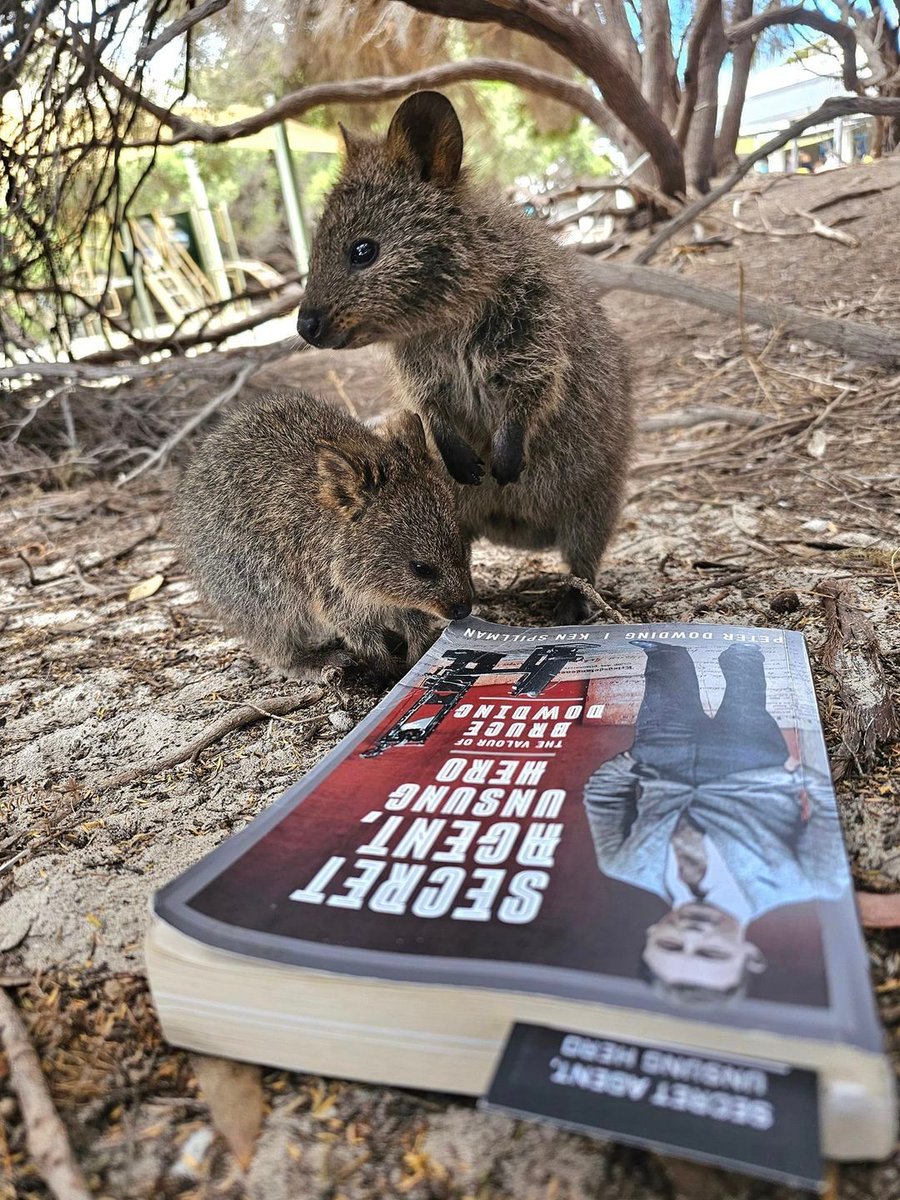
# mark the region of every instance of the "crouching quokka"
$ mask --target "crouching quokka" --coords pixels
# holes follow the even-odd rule
[[[592,583],[621,506],[633,425],[628,367],[624,348],[604,315],[598,291],[571,252],[560,247],[543,225],[474,183],[462,167],[463,134],[452,104],[438,93],[421,91],[398,108],[384,139],[364,139],[345,133],[346,157],[341,177],[326,204],[312,247],[310,272],[297,328],[316,347],[345,348],[381,341],[390,343],[402,400],[419,412],[449,473],[458,484],[460,518],[464,534],[524,548],[559,548],[574,574]],[[556,613],[560,621],[581,620],[587,609],[581,589],[568,585]]]
[[[453,487],[429,455],[420,418],[410,411],[395,414],[374,431],[309,393],[270,394],[231,413],[204,441],[183,475],[176,502],[176,526],[188,568],[211,607],[262,658],[291,677],[304,679],[363,674],[376,683],[394,677],[420,656],[434,638],[436,622],[468,616],[472,597],[468,548],[457,523]]]

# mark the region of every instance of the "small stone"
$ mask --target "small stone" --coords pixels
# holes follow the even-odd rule
[[[778,614],[784,614],[797,611],[800,607],[800,600],[795,590],[787,589],[779,592],[772,596],[769,602],[769,606],[772,611]]]
[[[334,728],[340,732],[347,732],[354,728],[356,723],[349,713],[344,710],[337,710],[328,714],[328,719]]]
[[[214,1138],[214,1131],[208,1127],[203,1127],[192,1132],[186,1140],[181,1150],[179,1157],[170,1169],[170,1173],[174,1178],[195,1181],[201,1177],[204,1159]]]
[[[10,1121],[15,1115],[17,1111],[17,1105],[16,1100],[12,1097],[5,1097],[0,1100],[0,1117],[5,1121]]]

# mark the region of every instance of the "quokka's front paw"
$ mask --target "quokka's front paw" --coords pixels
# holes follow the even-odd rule
[[[448,472],[456,482],[466,485],[476,485],[480,483],[484,473],[484,464],[472,448],[458,435],[444,436],[437,441],[438,447]]]
[[[500,486],[519,481],[524,465],[524,431],[519,423],[510,423],[496,432],[492,441],[491,464],[491,473]]]

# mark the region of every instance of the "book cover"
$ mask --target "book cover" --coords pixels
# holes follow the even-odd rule
[[[608,1004],[843,1044],[878,1053],[882,1046],[803,638],[795,633],[714,625],[601,626],[543,629],[498,627],[473,618],[450,626],[427,654],[337,749],[261,818],[159,893],[154,908],[161,920],[207,945],[257,958],[372,978],[491,988]]]

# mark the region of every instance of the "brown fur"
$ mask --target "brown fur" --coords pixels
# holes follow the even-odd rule
[[[428,454],[421,422],[414,413],[398,413],[375,434],[347,414],[306,393],[267,396],[230,414],[205,440],[185,472],[177,497],[177,527],[186,562],[211,605],[260,655],[287,674],[303,679],[319,675],[324,668],[357,666],[386,677],[400,667],[393,651],[405,644],[407,662],[416,661],[433,637],[434,620],[469,614],[471,595],[467,548],[455,519],[453,488]],[[415,575],[412,563],[434,566],[436,578],[426,580]]]
[[[597,292],[580,272],[575,256],[559,247],[542,225],[473,184],[460,168],[463,136],[451,105],[438,93],[418,93],[398,109],[385,140],[361,140],[346,134],[347,156],[342,177],[329,198],[313,244],[311,270],[297,328],[314,345],[340,347],[389,340],[403,400],[419,411],[451,475],[460,483],[460,515],[466,537],[484,535],[499,543],[530,548],[560,547],[574,574],[592,582],[620,509],[633,428],[628,370],[623,346],[604,315]],[[362,239],[379,244],[378,255],[370,265],[351,266],[348,250]],[[569,588],[559,608],[559,619],[578,619],[585,611],[580,591]]]

